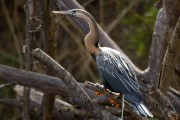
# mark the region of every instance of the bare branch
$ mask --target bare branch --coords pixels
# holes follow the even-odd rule
[[[30,31],[31,31],[32,24],[31,17],[35,17],[33,16],[34,10],[34,0],[27,0],[26,3],[26,7],[25,5],[26,9],[26,34],[25,45],[23,46],[23,50],[25,58],[24,62],[25,66],[25,70],[27,70],[31,71],[32,69],[32,58],[31,54],[32,46],[32,35]],[[24,87],[24,93],[23,91],[24,96],[23,107],[23,118],[24,120],[28,120],[30,119],[29,114],[29,108],[30,104],[29,106],[30,100],[29,96],[30,94],[30,88],[28,87]]]
[[[156,18],[154,29],[154,31],[152,37],[152,41],[150,50],[149,57],[148,67],[143,71],[139,73],[137,73],[137,77],[141,80],[146,82],[144,83],[148,83],[154,86],[157,86],[160,73],[161,66],[165,52],[167,47],[167,42],[166,37],[167,39],[166,28],[165,11],[162,9],[160,9]],[[141,85],[144,86],[146,85]]]
[[[14,83],[15,84],[19,84],[23,86],[31,87],[44,92],[57,94],[59,95],[66,96],[70,95],[67,93],[69,93],[66,86],[62,81],[62,80],[55,77],[53,77],[46,75],[33,72],[29,71],[22,70],[15,68],[10,67],[2,65],[0,65],[0,79],[6,82]]]
[[[82,101],[80,105],[79,103],[79,106],[88,110],[89,110],[90,113],[93,114],[94,117],[102,118],[102,115],[100,109],[98,109],[94,106],[96,105],[87,94],[79,85],[77,82],[70,73],[69,73],[61,66],[55,61],[47,55],[42,51],[39,49],[35,49],[32,53],[35,58],[45,65],[50,69],[54,71],[57,75],[59,78],[63,79],[63,80],[68,88],[69,88],[69,92],[72,97],[79,98],[80,101]]]
[[[42,91],[42,92],[55,94],[68,97],[68,98],[75,99],[77,104],[81,105],[84,101],[78,100],[82,98],[79,98],[70,96],[69,90],[62,80],[58,78],[50,76],[43,74],[41,74],[29,71],[26,71],[14,68],[1,65],[0,66],[0,79],[6,82],[9,82],[15,84],[21,84],[19,85],[30,87],[35,89],[38,90]],[[84,87],[84,85],[80,83],[78,83],[88,95],[92,98],[98,97],[96,96],[94,92]],[[107,120],[111,120],[110,118],[114,118],[114,120],[118,120],[118,118],[112,115],[108,115],[111,117],[109,118],[106,118]],[[91,116],[90,117],[94,116],[88,112],[87,114]],[[96,107],[100,109],[101,110],[97,104]],[[105,110],[102,110],[102,114],[103,112]],[[104,115],[103,118],[105,118],[106,117]]]
[[[116,103],[121,104],[122,102],[121,103],[121,98],[119,93],[115,93],[111,91],[106,89],[104,86],[97,83],[95,84],[91,82],[87,81],[86,80],[85,85],[86,87],[97,92],[99,92],[114,100]],[[128,111],[127,110],[124,112],[129,112],[131,115],[131,117],[134,117],[132,118],[138,120],[142,119],[142,117],[133,112],[131,108],[128,106],[127,109],[128,107]]]
[[[51,5],[50,0],[40,0],[41,8],[41,12],[42,28],[42,35],[43,40],[44,50],[47,54],[53,58],[55,58],[55,52],[56,54],[55,45],[55,26],[52,24],[50,14],[50,7]],[[43,120],[51,120],[52,118],[52,113],[54,106],[55,99],[55,95],[46,93],[45,92],[42,103],[43,115]],[[48,68],[46,68],[46,74],[54,76],[55,75],[53,71],[52,71]]]
[[[55,108],[53,111],[53,120],[75,120],[73,119],[78,120],[76,119],[75,119],[74,115],[75,114],[70,111],[57,111]],[[22,101],[24,100],[20,99],[21,100],[17,99],[3,98],[5,99],[0,99],[0,104],[8,105],[12,107],[15,107],[21,110],[22,110],[23,105],[21,104],[23,104]],[[40,109],[40,104],[38,104],[32,101],[30,101],[31,105],[30,103],[30,116],[32,120],[40,120],[42,119],[40,115],[38,114]]]
[[[97,83],[95,84],[91,82],[87,81],[84,83],[86,87],[97,92],[99,92],[115,100],[116,99],[121,96],[119,95],[121,94],[112,92],[111,91],[106,89],[104,86]],[[119,100],[118,104],[120,102]]]
[[[54,77],[46,75],[28,71],[26,71],[14,68],[1,65],[0,66],[0,79],[4,81],[25,86],[31,87],[46,93],[51,93],[63,96],[70,97],[69,91],[67,87],[61,79]],[[146,92],[146,96],[147,95],[150,97],[145,97],[148,102],[148,104],[147,105],[152,107],[151,110],[155,116],[155,117],[160,118],[163,116],[161,114],[168,110],[172,109],[168,107],[170,103],[166,104],[164,106],[164,102],[162,102],[167,100],[166,98],[164,101],[164,98],[162,94],[158,95],[151,95],[147,94],[147,90]],[[79,84],[88,94],[91,98],[96,98],[97,96],[95,93],[88,89],[83,86],[83,84],[80,84],[79,82]],[[177,100],[177,102],[179,98],[170,94],[169,96],[173,99],[170,100]],[[177,108],[180,108],[179,104],[175,104]],[[176,101],[175,101],[171,103],[176,103]],[[141,88],[144,89],[146,89],[146,85],[145,88]],[[158,94],[159,93],[155,93],[153,94]],[[81,103],[82,102],[78,103],[81,104]],[[159,100],[160,98],[160,102]]]
[[[167,50],[164,58],[163,63],[160,79],[160,88],[163,93],[163,94],[167,94],[167,92],[171,83],[171,82],[174,77],[174,73],[176,64],[177,64],[180,53],[180,19],[179,19],[175,28],[172,36],[172,40],[170,41],[169,46]]]
[[[81,117],[85,117],[87,115],[85,110],[83,110],[79,109],[79,110],[74,108],[74,106],[60,99],[56,98],[55,101],[54,106],[57,111],[65,112],[67,111],[71,112],[77,116]],[[30,94],[30,100],[40,105],[42,101],[43,97],[43,93],[40,92],[33,89],[31,89]],[[22,86],[16,85],[14,88],[14,89],[16,92],[18,96],[18,97],[22,97],[23,93],[22,88]]]
[[[179,101],[180,96],[180,92],[179,92],[172,88],[170,88],[170,91],[168,93],[168,97],[176,110],[180,117],[180,105],[179,107],[180,103],[180,99]]]
[[[156,107],[157,107],[156,110],[158,107],[161,112],[162,115],[163,113],[163,117],[167,120],[178,120],[179,116],[172,105],[172,104],[167,97],[165,97],[157,88],[151,95],[151,96],[156,102],[154,103],[158,103]]]

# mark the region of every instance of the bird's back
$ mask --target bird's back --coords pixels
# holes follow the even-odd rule
[[[111,91],[119,93],[124,94],[125,98],[126,101],[131,104],[135,111],[145,117],[153,117],[152,113],[151,113],[143,103],[142,100],[143,99],[141,93],[140,93],[137,80],[136,75],[133,68],[131,66],[119,52],[113,49],[105,47],[101,47],[99,52],[97,54],[96,52],[95,58],[98,69],[103,80],[104,85],[106,88],[111,90]]]
[[[135,73],[133,69],[119,52],[113,49],[105,47],[102,47],[100,51],[96,54],[96,60],[97,66],[102,77],[105,83],[109,88],[111,90],[115,92],[121,93],[125,95],[125,99],[126,97],[126,95],[130,95],[134,99],[140,100],[141,98],[140,92],[139,90],[137,81]]]

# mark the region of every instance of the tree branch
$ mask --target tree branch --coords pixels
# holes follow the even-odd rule
[[[30,87],[43,92],[46,93],[50,93],[55,94],[73,99],[74,100],[76,100],[76,103],[79,105],[83,103],[85,101],[78,100],[82,98],[79,98],[70,96],[70,92],[68,88],[61,79],[43,74],[41,74],[29,71],[26,71],[14,68],[5,66],[4,65],[0,65],[0,79],[6,82],[12,83],[15,84],[21,84],[19,85]],[[92,91],[86,88],[82,83],[78,83],[83,89],[92,99],[96,97],[98,96]],[[109,118],[112,118],[115,120],[119,119],[118,118],[109,113],[108,112],[109,116],[110,117],[105,119],[108,120],[112,120]],[[87,114],[91,116],[90,117],[94,116],[88,112]],[[102,114],[103,112],[104,114],[105,110],[99,109],[102,110]],[[97,108],[100,108],[98,107],[100,106],[96,105]],[[102,117],[105,118],[105,116]]]
[[[75,116],[74,118],[74,113],[73,113],[70,111],[57,111],[55,108],[53,111],[53,120],[79,120],[77,119],[76,118]],[[23,104],[22,106],[23,102],[22,104],[22,99],[18,100],[20,99],[2,98],[4,99],[0,99],[0,104],[7,105],[12,106],[10,107],[15,107],[21,110],[22,110]],[[33,120],[40,120],[43,118],[39,115],[40,105],[41,104],[38,104],[32,101],[30,101],[31,105],[30,103],[30,118]]]
[[[69,90],[62,80],[58,78],[46,75],[28,71],[26,71],[14,68],[1,65],[0,66],[0,79],[4,81],[16,84],[18,84],[36,89],[46,93],[51,93],[56,94],[61,96],[65,96],[69,98],[70,98]],[[162,101],[163,99],[162,94],[161,96],[153,97],[153,93],[151,96],[147,95],[150,97],[144,97],[147,99],[148,103],[147,105],[152,107],[151,110],[155,116],[155,117],[160,118],[163,116],[161,114],[165,111],[169,110],[169,108],[165,105],[164,105]],[[88,95],[93,99],[95,99],[97,96],[95,93],[88,89],[84,87],[84,85],[79,83],[79,84]],[[173,99],[172,100],[177,100],[178,98],[172,95],[169,96]],[[179,104],[175,104],[178,109],[180,107]],[[161,101],[157,101],[160,99],[162,99]],[[174,103],[176,101],[172,102]],[[78,103],[81,104],[81,102]],[[143,86],[146,87],[148,86]],[[146,88],[141,88],[144,89]],[[75,100],[78,101],[80,100]],[[147,91],[146,92],[147,94]],[[156,99],[158,100],[155,100]],[[156,106],[157,105],[159,106]]]
[[[43,64],[47,66],[47,67],[55,72],[56,72],[57,76],[62,79],[68,88],[69,90],[70,96],[77,98],[81,101],[81,104],[78,105],[83,108],[88,110],[94,117],[102,118],[102,115],[100,109],[97,109],[95,105],[96,105],[87,94],[79,85],[75,79],[61,66],[55,61],[47,55],[42,51],[39,49],[35,49],[32,53],[34,57],[38,60]]]
[[[111,91],[106,89],[104,86],[97,83],[95,84],[91,82],[87,81],[84,83],[86,85],[84,86],[94,91],[99,92],[107,96],[108,97],[109,97],[115,100],[116,99],[121,96],[119,95],[121,94],[112,92]],[[117,103],[120,103],[121,104],[119,100]]]
[[[60,99],[56,98],[55,101],[53,110],[55,111],[56,109],[56,111],[67,112],[67,111],[72,113],[76,116],[83,118],[83,117],[87,116],[87,112],[84,110],[74,108],[74,106]],[[43,97],[43,93],[40,92],[33,89],[31,89],[30,94],[30,99],[31,101],[36,103],[40,105],[42,102]],[[14,88],[15,91],[18,96],[18,97],[22,97],[23,93],[22,88],[22,86],[16,85]]]
[[[56,51],[55,48],[55,26],[52,24],[50,14],[50,8],[51,4],[50,0],[40,0],[41,8],[41,12],[42,28],[42,40],[43,38],[44,51],[50,56],[51,56],[54,60]],[[51,94],[45,93],[43,99],[42,103],[43,115],[43,120],[51,120],[52,118],[52,113],[54,106],[55,99],[55,95],[53,94]],[[52,71],[48,68],[46,68],[46,74],[54,76],[55,75],[53,71]]]
[[[161,66],[165,52],[166,51],[168,42],[167,43],[166,37],[167,39],[166,28],[165,11],[164,9],[160,9],[157,15],[155,22],[154,31],[153,30],[152,41],[149,56],[149,61],[147,69],[146,69],[142,75],[142,78],[140,75],[140,79],[141,78],[148,83],[152,84],[153,86],[157,86],[160,73]]]
[[[30,32],[32,27],[32,23],[31,18],[34,17],[34,0],[27,0],[26,3],[26,34],[25,45],[23,47],[24,54],[25,58],[24,62],[25,66],[25,70],[31,71],[32,69],[32,58],[31,54],[32,46],[32,33]],[[30,101],[29,97],[30,93],[30,88],[28,87],[24,87],[24,92],[22,93],[24,93],[23,97],[24,95],[23,108],[23,119],[25,120],[29,120],[29,105],[30,107],[29,103]]]
[[[160,88],[163,94],[167,94],[167,92],[171,83],[171,82],[174,77],[175,67],[178,61],[178,60],[180,53],[180,17],[179,20],[178,19],[177,24],[174,30],[172,35],[172,39],[169,44],[169,46],[166,52],[163,62],[161,74],[160,79]]]
[[[96,91],[94,92],[99,92],[114,100],[116,103],[121,104],[122,104],[120,94],[112,92],[112,91],[106,89],[104,86],[97,83],[95,84],[91,82],[87,81],[86,80],[85,85],[86,87],[90,89]],[[128,119],[134,118],[132,119],[138,120],[142,119],[142,117],[133,112],[131,108],[128,106],[127,109],[128,107],[128,111],[125,111],[125,114],[129,114],[128,113],[132,115],[128,117],[130,118]]]

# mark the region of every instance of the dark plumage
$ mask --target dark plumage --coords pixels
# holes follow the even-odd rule
[[[136,75],[132,67],[118,51],[110,48],[104,47],[100,47],[100,51],[99,52],[95,54],[95,58],[97,65],[98,69],[103,80],[104,85],[106,88],[111,90],[111,91],[119,93],[124,94],[125,100],[131,105],[132,105],[136,112],[145,117],[152,117],[152,115],[149,111],[144,105],[142,101],[142,96],[139,90]]]

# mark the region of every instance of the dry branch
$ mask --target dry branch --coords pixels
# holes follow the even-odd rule
[[[81,101],[81,104],[77,104],[81,107],[85,109],[93,115],[93,117],[99,117],[97,118],[102,119],[102,115],[100,110],[101,109],[95,106],[96,105],[87,94],[79,85],[77,82],[70,73],[69,73],[61,66],[55,61],[47,55],[42,51],[39,49],[35,49],[32,53],[34,57],[38,60],[43,64],[47,66],[47,67],[55,72],[59,78],[63,79],[64,83],[65,83],[69,90],[70,96],[77,98]]]
[[[71,96],[70,97],[69,90],[62,80],[58,78],[50,76],[43,74],[41,74],[29,71],[26,71],[14,68],[1,65],[0,66],[0,79],[4,81],[5,82],[13,83],[14,84],[18,84],[24,86],[30,87],[43,92],[44,93],[49,93],[56,94],[58,95],[68,97],[66,98],[76,99],[76,104],[82,104],[82,100],[81,102],[77,97],[75,98]],[[88,89],[84,87],[84,85],[80,83],[78,83],[88,95],[92,98],[98,97],[96,96],[95,93]],[[118,118],[112,115],[110,114],[112,113],[108,113],[109,117],[107,120],[112,120],[109,118],[113,118],[115,120],[119,119]],[[88,113],[86,113],[92,117],[92,115]],[[103,113],[106,111],[102,110],[102,114]],[[26,81],[28,78],[28,82]],[[96,107],[98,108],[98,104]],[[105,116],[102,117],[105,118]]]
[[[63,96],[70,97],[69,91],[67,87],[61,79],[54,77],[46,75],[28,71],[26,71],[14,68],[1,65],[0,66],[0,79],[6,82],[17,84],[19,84],[23,86],[27,86],[46,93],[51,93]],[[148,100],[149,105],[154,105],[153,109],[151,109],[153,113],[157,113],[157,115],[156,117],[160,118],[162,117],[161,114],[163,111],[167,110],[168,107],[165,106],[162,101],[154,102],[155,101],[150,98],[146,98],[150,100]],[[97,97],[94,92],[91,91],[84,87],[82,83],[81,85],[79,82],[79,84],[88,94],[91,98],[95,98]],[[178,99],[178,97],[171,95],[169,96],[173,99],[172,100]],[[162,96],[157,96],[156,99],[162,99]],[[176,104],[176,107],[179,108],[178,106],[180,105]],[[159,108],[160,106],[160,109],[157,109],[157,107]],[[28,81],[25,80],[29,79],[28,80]],[[81,104],[81,103],[82,102],[78,103]],[[157,104],[158,106],[155,105]],[[154,98],[153,96],[152,98]],[[162,109],[162,112],[161,111]]]
[[[166,28],[165,11],[164,9],[160,9],[157,15],[155,22],[154,31],[152,37],[152,41],[149,56],[149,60],[148,67],[145,71],[145,73],[143,73],[142,78],[144,78],[143,80],[147,82],[147,83],[149,82],[155,86],[157,86],[158,80],[160,73],[161,66],[163,59],[167,46],[168,43],[166,39],[167,39]]]
[[[66,112],[67,112],[67,111],[72,113],[77,116],[82,118],[86,116],[87,115],[85,110],[77,109],[73,108],[75,107],[70,104],[60,99],[56,98],[55,100],[54,107],[57,111]],[[43,93],[35,90],[33,89],[31,89],[30,94],[30,99],[31,101],[36,103],[40,105],[41,105],[41,104],[43,97]],[[14,88],[15,91],[19,98],[20,96],[20,99],[23,95],[22,86],[16,85]]]
[[[52,23],[50,15],[50,8],[51,4],[50,0],[40,0],[41,8],[41,13],[42,29],[42,34],[44,49],[45,52],[54,59],[55,57],[56,50],[55,49],[55,27]],[[51,120],[52,118],[52,113],[54,106],[55,99],[55,95],[53,94],[51,94],[45,93],[43,99],[42,103],[43,115],[43,120]],[[46,74],[53,76],[55,75],[54,72],[47,68],[46,69]]]
[[[32,23],[31,18],[35,16],[33,16],[34,8],[34,0],[28,1],[30,0],[27,0],[26,3],[26,36],[25,43],[23,47],[23,50],[25,58],[24,60],[25,68],[23,69],[30,71],[32,70],[32,57],[31,53],[32,47],[32,33],[29,31],[31,31]],[[30,94],[30,88],[28,87],[24,87],[24,93],[23,91],[24,96],[23,107],[23,119],[25,120],[29,120],[30,116],[29,118],[29,108],[30,104],[29,106],[30,100],[29,96]]]
[[[37,48],[32,52],[33,56],[37,59],[43,64],[47,66],[47,67],[55,72],[59,78],[61,78],[68,88],[69,90],[71,100],[72,100],[73,96],[75,101],[77,101],[78,98],[80,103],[78,105],[82,108],[84,108],[89,113],[93,115],[90,117],[94,117],[100,119],[114,120],[118,120],[119,118],[114,116],[110,113],[108,113],[105,111],[93,101],[92,100],[88,95],[81,87],[73,77],[70,73],[69,73],[60,65],[46,54],[41,50]],[[104,112],[108,114],[108,116],[105,116]]]
[[[17,84],[24,86],[31,87],[35,89],[43,92],[44,93],[51,93],[56,94],[62,96],[69,97],[69,91],[67,87],[61,79],[51,76],[34,72],[28,71],[23,70],[6,66],[2,65],[0,65],[0,80],[5,82]],[[79,83],[79,84],[88,94],[91,98],[95,98],[96,97],[95,93],[90,90],[86,89],[82,83]],[[28,81],[25,80],[29,79],[28,80]]]
[[[94,91],[99,92],[107,96],[108,97],[109,97],[115,100],[116,99],[121,96],[120,95],[119,93],[115,93],[108,90],[102,85],[101,85],[97,83],[95,84],[91,82],[87,81],[84,83],[86,87]]]
[[[62,111],[60,112],[55,109],[53,111],[53,120],[77,120],[74,116],[74,115],[75,114],[70,111]],[[4,99],[0,99],[0,104],[2,104],[17,108],[21,110],[22,110],[23,104],[23,100],[21,99],[16,99],[6,98],[2,98]],[[38,104],[32,101],[30,101],[30,118],[33,120],[41,120],[42,118],[39,114],[40,106],[41,108],[40,104]]]
[[[172,81],[174,77],[175,67],[178,61],[178,60],[180,53],[180,17],[179,20],[178,20],[175,28],[172,35],[172,40],[170,42],[164,58],[162,68],[160,79],[160,88],[163,93],[163,94],[167,94],[167,92],[171,83],[171,81]]]
[[[179,97],[180,99],[180,93],[172,88],[170,88],[170,91],[168,93],[168,97],[176,110],[180,117],[180,105],[179,107],[180,103]]]
[[[85,85],[86,87],[90,89],[95,91],[96,92],[101,92],[99,93],[103,94],[112,99],[117,103],[121,105],[122,104],[120,94],[119,93],[115,93],[111,91],[106,89],[104,86],[97,83],[95,84],[91,82],[87,81],[86,80]],[[127,109],[128,107],[128,111],[127,110],[124,112],[129,112],[128,113],[132,115],[129,117],[133,117],[133,119],[140,120],[138,119],[142,119],[142,117],[133,112],[131,108],[128,106]]]

